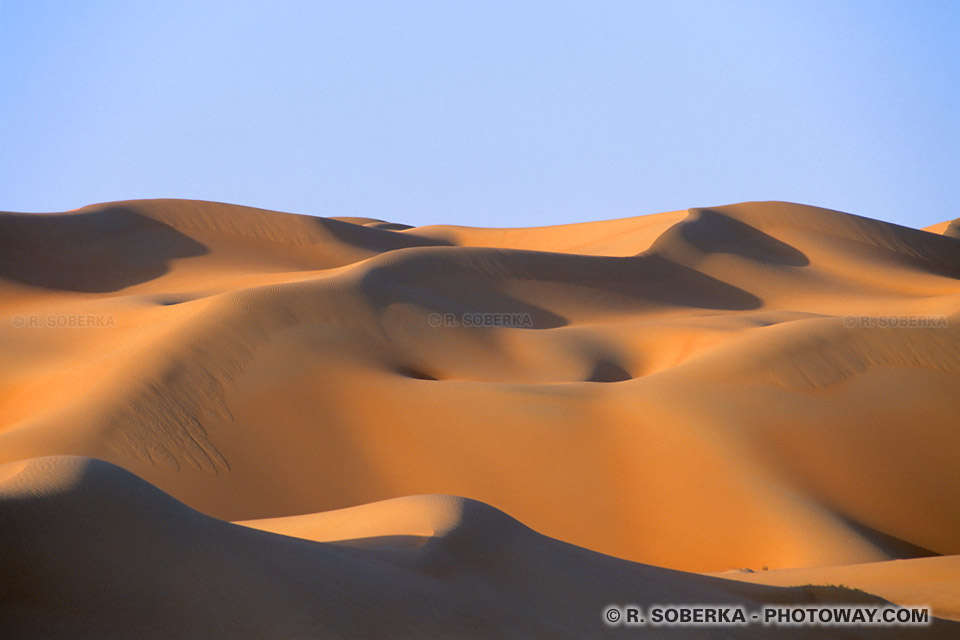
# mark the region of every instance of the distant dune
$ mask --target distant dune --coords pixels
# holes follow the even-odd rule
[[[877,601],[867,594],[809,584],[843,584],[900,604],[930,604],[939,618],[960,619],[960,226],[951,220],[921,231],[826,209],[777,202],[748,203],[573,225],[520,229],[420,227],[363,218],[318,218],[208,202],[154,200],[110,203],[59,214],[0,214],[0,637],[234,637],[586,638],[625,634],[602,624],[603,607],[612,603],[760,603]],[[957,623],[941,622],[923,630],[740,628],[730,637],[958,637]],[[716,632],[686,629],[691,637],[718,637]]]
[[[927,231],[955,238],[960,238],[960,218],[952,220],[939,223],[926,228],[924,229]]]

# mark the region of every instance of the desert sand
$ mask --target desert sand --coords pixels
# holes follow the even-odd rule
[[[960,619],[960,234],[957,220],[918,230],[835,211],[781,202],[745,203],[574,225],[520,229],[420,227],[364,218],[322,218],[194,200],[112,202],[57,214],[0,213],[0,637],[573,638],[663,634],[662,630],[607,628],[601,615],[608,604],[876,602],[931,606],[939,622],[923,629],[680,629],[670,637],[959,637]]]

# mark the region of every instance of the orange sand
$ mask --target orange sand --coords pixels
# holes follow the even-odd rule
[[[4,574],[0,618],[27,636],[48,633],[30,612],[49,609],[52,628],[79,610],[78,638],[142,626],[147,636],[203,635],[225,621],[203,609],[228,598],[247,607],[230,637],[250,637],[251,624],[288,638],[323,625],[330,637],[386,637],[384,618],[363,618],[362,598],[387,598],[410,637],[588,637],[605,634],[600,607],[611,602],[804,602],[811,590],[743,586],[742,580],[788,585],[843,583],[902,604],[922,595],[941,617],[958,619],[960,540],[960,236],[956,221],[919,231],[830,210],[785,203],[750,203],[575,225],[524,229],[418,228],[366,219],[317,218],[207,202],[159,200],[110,203],[61,214],[0,214],[0,464],[0,528]],[[100,565],[104,593],[133,593],[130,607],[98,600],[81,584]]]

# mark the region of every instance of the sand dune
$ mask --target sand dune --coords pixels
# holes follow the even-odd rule
[[[943,235],[955,238],[960,238],[960,218],[946,221],[931,226],[924,229],[926,231]]]
[[[748,585],[625,562],[543,537],[488,505],[450,496],[408,497],[327,514],[236,526],[198,513],[114,465],[85,458],[59,456],[0,466],[0,494],[4,527],[0,556],[6,569],[1,580],[0,631],[9,636],[25,637],[71,631],[75,637],[244,637],[553,638],[606,637],[618,633],[599,622],[605,606],[626,594],[637,600],[724,604],[878,602],[870,596],[836,588],[779,588]],[[908,636],[949,637],[960,625],[937,620],[932,626],[906,632]],[[773,637],[798,637],[796,629],[765,629]],[[686,629],[677,637],[712,637],[710,631]],[[843,637],[889,637],[873,630]]]
[[[888,600],[902,605],[921,604],[930,606],[937,617],[960,621],[960,556],[941,556],[906,560],[897,560],[857,565],[849,565],[760,572],[729,572],[715,575],[739,581],[770,585],[831,584],[842,585],[876,594]]]
[[[361,554],[373,575],[358,581],[343,602],[382,588],[402,611],[419,612],[392,562],[422,553],[474,515],[504,512],[540,533],[531,549],[554,538],[622,561],[563,546],[562,554],[631,574],[600,593],[614,601],[658,597],[765,600],[773,595],[666,569],[702,572],[771,568],[748,576],[845,576],[822,568],[916,558],[916,566],[954,567],[943,557],[960,555],[960,433],[960,241],[953,222],[921,231],[834,211],[785,203],[749,203],[574,225],[525,229],[419,228],[373,219],[312,217],[207,202],[160,200],[103,204],[61,214],[0,214],[0,398],[0,463],[27,464],[29,480],[60,487],[34,505],[39,523],[58,505],[82,501],[73,487],[92,474],[101,492],[128,481],[114,467],[52,456],[77,456],[109,462],[142,478],[146,504],[205,532],[212,545],[267,547],[266,557],[294,558],[298,548],[338,576]],[[472,613],[479,637],[501,637],[509,618],[539,637],[579,628],[570,638],[604,632],[553,591],[537,597],[531,583],[510,574],[512,612]],[[485,545],[506,545],[515,533],[499,515],[448,561],[456,566]],[[466,590],[441,607],[450,620],[423,618],[419,638],[463,622]],[[570,590],[582,587],[546,571],[550,563],[530,550],[535,579]],[[39,555],[68,543],[37,525]],[[224,521],[322,543],[324,549],[241,529]],[[266,589],[287,590],[300,579],[293,567]],[[167,527],[160,548],[183,545],[187,535]],[[896,601],[900,594],[876,580],[863,587]],[[239,554],[222,560],[240,573],[254,571]],[[940,603],[948,588],[933,580],[928,593]],[[294,600],[330,586],[312,581]],[[330,624],[353,625],[332,606]],[[141,580],[147,569],[132,568],[123,580]],[[285,620],[318,621],[301,610]],[[556,626],[535,626],[567,612]],[[642,591],[648,571],[657,589]],[[249,587],[249,603],[266,596]],[[162,566],[164,550],[148,560]]]

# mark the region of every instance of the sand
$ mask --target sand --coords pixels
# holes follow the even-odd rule
[[[903,605],[924,598],[940,618],[958,620],[960,536],[960,374],[960,237],[955,220],[919,231],[831,210],[778,202],[748,203],[573,225],[523,229],[420,227],[363,218],[319,218],[209,202],[156,200],[110,203],[59,214],[0,214],[0,512],[0,637],[602,637],[604,605],[631,602],[841,602],[863,593],[801,586],[840,583]],[[748,627],[733,637],[827,637],[800,630]],[[921,632],[950,638],[958,629],[943,621]],[[876,637],[877,629],[849,629],[830,637]]]

